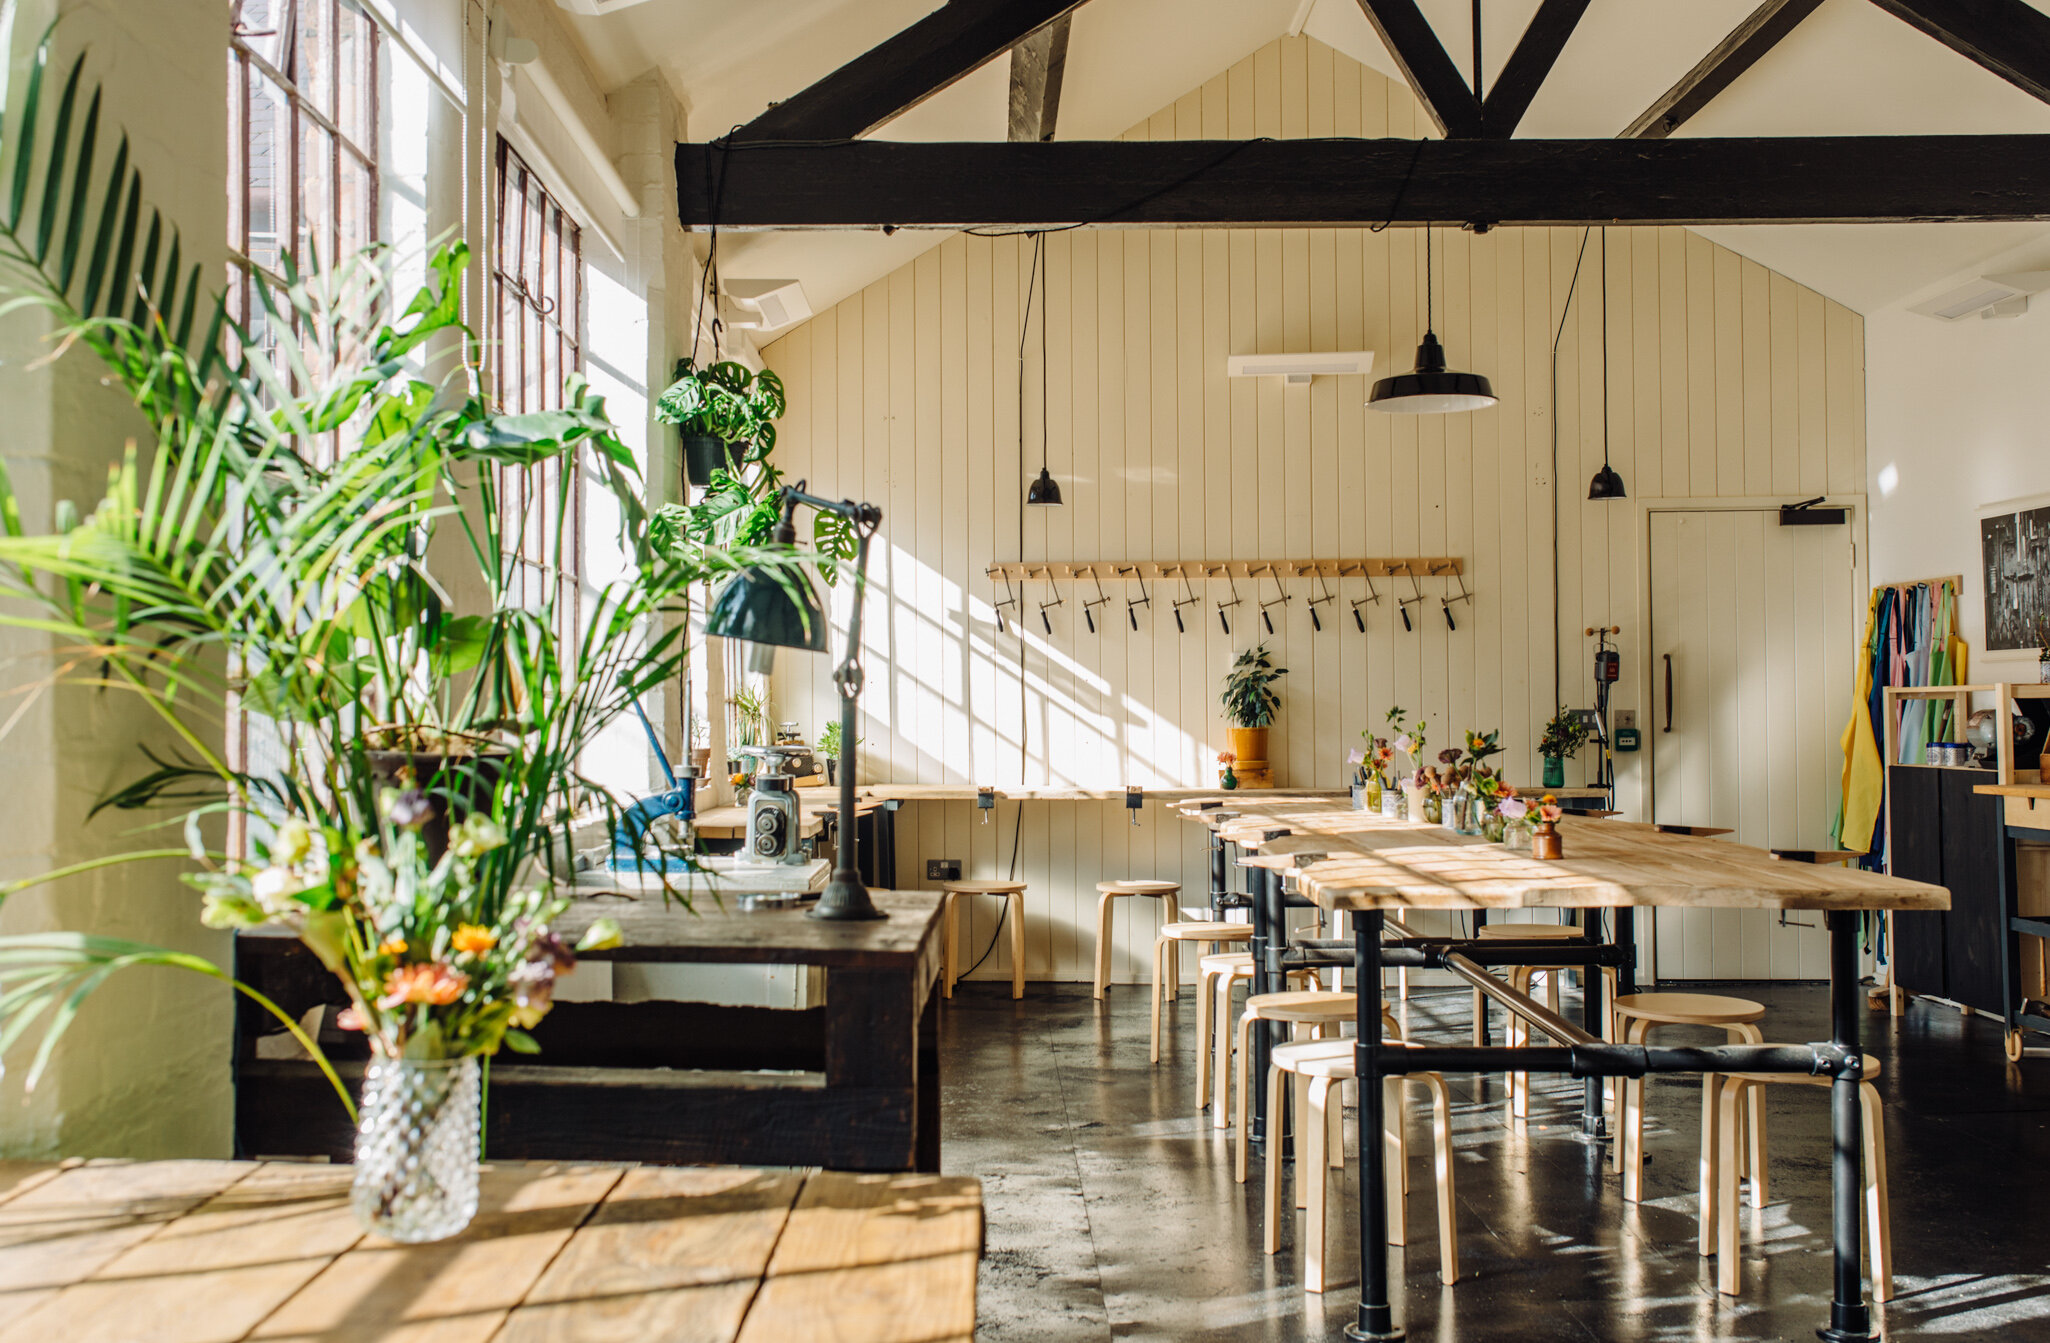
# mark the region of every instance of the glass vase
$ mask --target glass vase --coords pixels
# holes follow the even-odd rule
[[[1500,842],[1506,850],[1524,857],[1530,856],[1531,850],[1532,822],[1526,817],[1505,819]]]
[[[1404,818],[1403,797],[1400,789],[1391,785],[1384,785],[1381,792],[1378,810],[1384,819],[1399,820]]]
[[[1542,787],[1549,789],[1564,787],[1564,774],[1563,757],[1545,756],[1543,760]]]
[[[1483,808],[1478,797],[1467,786],[1462,785],[1451,800],[1452,816],[1452,827],[1456,833],[1464,835],[1480,835],[1482,827]]]
[[[1486,841],[1494,843],[1503,842],[1507,820],[1498,812],[1491,810],[1485,810],[1481,825],[1480,833]]]
[[[479,1059],[466,1057],[446,1060],[373,1060],[367,1067],[361,1101],[350,1205],[360,1224],[370,1233],[404,1243],[431,1242],[456,1235],[469,1224],[478,1207],[478,1168],[481,1092]]]
[[[1429,792],[1424,795],[1422,806],[1423,820],[1431,825],[1442,825],[1446,824],[1444,815],[1446,799],[1436,792]]]

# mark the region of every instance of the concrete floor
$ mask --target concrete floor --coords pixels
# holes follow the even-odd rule
[[[961,983],[944,1013],[944,1169],[983,1179],[988,1219],[978,1339],[1054,1343],[1088,1339],[1263,1340],[1338,1339],[1357,1302],[1352,1125],[1344,1193],[1334,1209],[1332,1255],[1344,1283],[1317,1297],[1301,1291],[1293,1214],[1276,1258],[1263,1255],[1260,1183],[1234,1184],[1227,1137],[1193,1112],[1195,1007],[1189,987],[1171,1010],[1173,1052],[1150,1066],[1145,989],[1122,986],[1098,1005],[1086,986],[1035,984],[1015,1003],[1005,983]],[[1776,1086],[1770,1097],[1770,1207],[1745,1211],[1745,1293],[1736,1300],[1715,1295],[1712,1263],[1695,1254],[1699,1084],[1693,1077],[1652,1080],[1648,1102],[1646,1203],[1627,1205],[1599,1150],[1578,1140],[1578,1083],[1537,1078],[1531,1119],[1507,1126],[1501,1078],[1453,1079],[1461,1282],[1439,1286],[1426,1109],[1412,1104],[1411,1239],[1396,1308],[1414,1341],[1808,1340],[1826,1319],[1830,1283],[1826,1091]],[[1883,1061],[1897,1298],[1876,1313],[1889,1339],[2050,1341],[2050,1058],[2005,1063],[1997,1023],[1918,1002],[1899,1021],[1868,1012],[1864,1045]],[[1725,989],[1766,1003],[1768,1040],[1826,1039],[1827,1001],[1822,986],[1752,984]],[[1399,1006],[1410,1039],[1468,1040],[1468,994],[1432,989]]]

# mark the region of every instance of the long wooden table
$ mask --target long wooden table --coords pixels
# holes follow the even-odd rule
[[[78,1343],[224,1343],[254,1339],[362,1343],[587,1343],[624,1339],[740,1343],[839,1338],[881,1343],[968,1343],[974,1336],[976,1273],[984,1229],[978,1181],[926,1175],[867,1176],[815,1171],[522,1164],[484,1167],[478,1217],[458,1238],[411,1247],[363,1235],[347,1205],[351,1167],[300,1163],[75,1161],[57,1165],[0,1162],[0,1338]]]
[[[1414,1072],[1556,1071],[1587,1079],[1590,1109],[1600,1117],[1594,1091],[1601,1077],[1676,1072],[1802,1072],[1832,1076],[1834,1299],[1822,1337],[1833,1343],[1873,1340],[1860,1260],[1859,1087],[1861,1072],[1856,915],[1861,910],[1946,910],[1950,894],[1940,887],[1832,865],[1779,861],[1764,850],[1612,820],[1561,821],[1564,858],[1543,862],[1434,825],[1392,821],[1325,801],[1276,799],[1271,805],[1231,793],[1182,803],[1181,813],[1206,825],[1220,841],[1258,850],[1245,864],[1254,883],[1256,966],[1277,981],[1287,955],[1283,871],[1292,871],[1301,894],[1324,909],[1350,911],[1357,992],[1357,1059],[1361,1133],[1382,1131],[1383,1088],[1371,1080]],[[1830,933],[1832,1040],[1826,1045],[1687,1049],[1605,1043],[1598,1038],[1600,975],[1585,976],[1584,1031],[1556,1017],[1544,1030],[1561,1041],[1553,1046],[1381,1048],[1383,967],[1399,965],[1475,970],[1541,953],[1555,964],[1576,955],[1569,942],[1536,949],[1447,938],[1384,937],[1387,914],[1404,910],[1627,909],[1640,906],[1823,910]],[[1390,1297],[1383,1162],[1358,1162],[1362,1297],[1348,1340],[1400,1340]],[[1530,1018],[1535,1006],[1493,976],[1480,976],[1485,991]],[[1620,947],[1597,948],[1591,931],[1581,964],[1617,964]]]
[[[576,900],[554,927],[572,943],[601,915],[617,919],[625,937],[618,949],[585,954],[593,960],[812,966],[825,971],[825,1003],[801,1010],[658,1001],[631,1003],[559,1003],[534,1032],[542,1053],[496,1059],[491,1073],[487,1152],[501,1158],[820,1165],[852,1170],[937,1172],[941,1158],[936,984],[940,972],[939,893],[878,890],[871,896],[888,917],[872,922],[820,922],[794,909],[747,911],[700,896],[694,911],[664,901],[660,893]],[[354,1134],[327,1084],[310,1062],[260,1058],[245,1049],[237,1069],[237,1151],[245,1154],[349,1156]],[[240,975],[299,1017],[311,1006],[340,1000],[340,989],[295,938],[260,930],[237,937]],[[365,1052],[361,1037],[328,1032],[331,1053]],[[352,1087],[360,1080],[362,1063],[342,1061],[337,1068]],[[245,1036],[266,1024],[245,1011]]]

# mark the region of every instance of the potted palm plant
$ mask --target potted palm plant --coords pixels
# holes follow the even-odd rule
[[[1272,686],[1288,669],[1275,665],[1266,643],[1240,653],[1227,675],[1220,698],[1229,726],[1231,752],[1242,788],[1272,787],[1268,750],[1270,730],[1281,701]]]
[[[688,484],[700,488],[712,485],[716,471],[738,474],[743,466],[764,458],[774,448],[776,433],[773,421],[783,414],[787,404],[784,386],[773,370],[752,371],[736,361],[720,360],[700,369],[688,358],[677,362],[672,383],[660,394],[655,412],[660,420],[678,425]]]
[[[350,1004],[338,1024],[369,1036],[372,1058],[357,1102],[306,1030],[244,984],[318,1064],[359,1126],[354,1204],[366,1226],[403,1241],[452,1235],[475,1211],[480,1061],[503,1049],[525,1051],[575,953],[548,930],[568,868],[571,821],[581,810],[614,822],[623,802],[580,769],[585,750],[644,694],[681,675],[692,585],[749,566],[800,581],[792,549],[709,542],[711,516],[675,507],[650,512],[632,455],[587,387],[573,379],[562,409],[510,416],[493,408],[472,358],[454,358],[439,384],[415,371],[432,357],[476,349],[459,316],[468,249],[439,250],[418,293],[394,295],[387,259],[375,249],[316,275],[286,267],[284,286],[255,283],[267,341],[237,330],[222,303],[196,308],[202,272],[144,262],[139,279],[79,241],[131,235],[144,184],[120,153],[103,166],[90,120],[73,130],[74,63],[52,137],[0,142],[0,172],[68,199],[18,193],[0,212],[7,300],[43,307],[67,345],[97,354],[149,425],[88,515],[61,504],[43,532],[0,473],[0,622],[49,634],[57,648],[40,682],[89,681],[130,692],[187,746],[107,797],[105,806],[184,815],[200,918],[214,928],[276,925],[294,932],[337,978]],[[61,933],[0,937],[0,1041],[43,1031],[26,1083],[41,1075],[81,1000],[112,974],[143,964],[230,977],[205,960],[102,935]],[[566,493],[580,472],[616,511],[621,572],[581,586],[582,621],[571,619],[553,582],[535,600],[522,577],[536,561],[562,572],[572,516],[559,497],[545,556],[526,553],[532,525],[499,494],[501,475],[576,454],[583,466],[555,473]],[[272,724],[284,748],[263,768],[234,766],[211,742],[230,707]],[[213,852],[201,822],[226,814],[247,825],[246,851]],[[298,445],[328,433],[348,440],[331,464],[303,456]],[[16,128],[36,125],[40,81],[31,81]],[[0,897],[79,869],[0,886]],[[585,948],[617,936],[600,922]],[[150,849],[90,866],[163,855]]]

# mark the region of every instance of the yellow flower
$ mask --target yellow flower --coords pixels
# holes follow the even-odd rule
[[[517,1029],[530,1030],[542,1020],[549,1010],[547,1006],[526,1005],[514,1007],[509,1019],[510,1026]]]
[[[452,937],[452,946],[457,952],[480,954],[490,951],[497,943],[497,935],[484,927],[472,924],[465,924],[458,927]]]
[[[394,957],[403,956],[409,947],[405,939],[394,935],[380,943],[377,949],[379,955]]]

